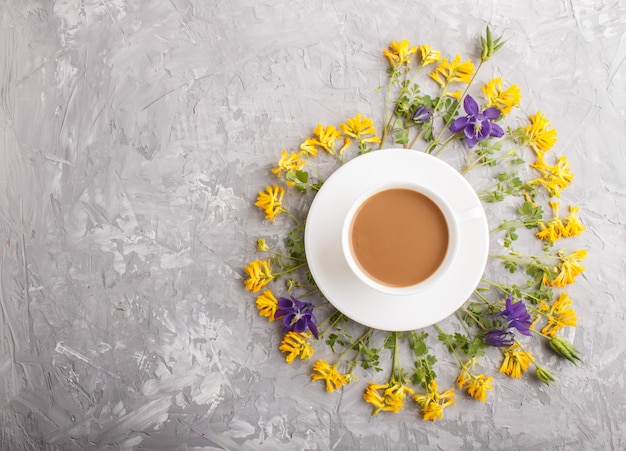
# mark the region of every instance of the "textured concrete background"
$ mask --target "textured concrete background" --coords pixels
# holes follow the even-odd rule
[[[620,0],[493,2],[479,0],[411,1],[265,1],[3,0],[0,13],[0,449],[550,449],[626,449],[624,294],[626,290],[625,256],[626,5]],[[381,98],[374,90],[386,79],[381,51],[394,39],[405,38],[466,56],[477,55],[476,40],[488,22],[511,39],[483,75],[499,74],[522,88],[525,112],[544,111],[559,132],[559,148],[569,156],[576,179],[567,196],[582,207],[581,217],[588,229],[581,244],[590,250],[586,272],[569,291],[577,306],[579,327],[569,335],[586,359],[578,368],[546,356],[559,381],[548,389],[527,378],[519,382],[498,376],[487,405],[460,397],[440,423],[423,422],[414,408],[373,418],[362,398],[363,384],[352,384],[339,393],[326,394],[319,383],[311,384],[307,362],[287,366],[277,349],[281,334],[257,314],[252,294],[244,292],[242,265],[251,259],[257,236],[279,236],[280,225],[270,228],[252,205],[281,149],[296,147],[318,122],[335,125],[358,112],[380,118]]]

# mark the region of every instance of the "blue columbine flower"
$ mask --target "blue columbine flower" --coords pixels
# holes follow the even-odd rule
[[[505,318],[505,323],[507,328],[512,327],[516,329],[522,334],[527,336],[531,336],[530,327],[532,321],[530,314],[527,312],[526,307],[523,301],[513,302],[511,293],[505,302],[505,309],[500,312],[499,315]]]
[[[488,345],[496,347],[508,347],[514,345],[514,336],[510,331],[504,330],[494,329],[486,332],[484,336],[484,340]]]
[[[505,308],[495,316],[504,318],[499,328],[490,330],[485,333],[484,338],[485,342],[491,346],[502,347],[507,347],[513,345],[515,337],[513,332],[508,329],[514,328],[520,333],[527,336],[531,336],[530,327],[532,321],[530,316],[523,301],[513,302],[513,297],[511,293],[505,301]]]
[[[424,105],[420,105],[413,114],[412,118],[415,123],[423,123],[427,121],[432,117],[433,113],[433,109]]]
[[[316,325],[316,319],[313,312],[313,304],[301,301],[292,296],[290,298],[280,297],[277,302],[278,306],[275,315],[276,319],[282,317],[285,333],[291,331],[298,333],[304,333],[309,329],[316,338],[318,338],[318,333]]]
[[[449,128],[453,133],[457,133],[463,130],[467,144],[471,148],[479,141],[492,137],[502,137],[504,134],[503,128],[491,121],[497,120],[501,115],[500,110],[494,107],[488,108],[481,112],[477,103],[469,94],[464,98],[463,107],[467,116],[457,118]]]

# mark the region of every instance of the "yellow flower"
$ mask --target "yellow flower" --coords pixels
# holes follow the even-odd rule
[[[484,402],[482,403],[486,402],[487,391],[493,390],[491,383],[494,379],[492,377],[488,377],[482,374],[473,376],[467,381],[467,393],[475,399]]]
[[[456,383],[459,389],[462,389],[465,385],[471,378],[471,374],[470,374],[465,366],[464,366],[456,380]]]
[[[551,206],[553,213],[553,217],[547,224],[547,225],[543,222],[539,222],[540,230],[535,234],[538,238],[545,241],[554,242],[565,235],[565,226],[563,222],[559,217],[558,209],[560,204],[559,202],[555,202],[549,201],[549,205]]]
[[[383,49],[383,55],[388,59],[391,66],[396,67],[404,65],[408,65],[410,62],[410,55],[416,53],[418,49],[417,47],[411,47],[411,42],[403,38],[399,44],[395,39],[389,47],[389,49]]]
[[[560,255],[559,265],[555,270],[559,272],[553,280],[544,275],[543,283],[548,286],[563,288],[567,285],[575,282],[574,278],[587,269],[578,262],[587,257],[587,250],[581,249],[583,250],[578,250],[568,255]]]
[[[421,66],[423,67],[432,63],[437,62],[441,60],[441,55],[439,50],[433,50],[430,45],[426,44],[419,46],[421,56]]]
[[[485,84],[482,88],[482,91],[487,98],[487,103],[486,107],[495,107],[499,109],[504,117],[510,112],[513,107],[518,106],[521,99],[521,95],[519,87],[516,85],[512,85],[505,90],[502,90],[502,79],[499,77],[493,79]]]
[[[278,162],[278,166],[272,169],[272,171],[276,176],[280,178],[283,171],[287,173],[294,174],[305,166],[306,162],[303,158],[305,151],[302,151],[296,154],[293,150],[289,155],[286,150],[282,150],[282,155]],[[287,186],[293,186],[295,183],[291,181],[287,181]]]
[[[541,172],[542,176],[529,182],[532,184],[536,184],[543,185],[551,196],[560,197],[561,191],[569,186],[575,175],[570,172],[569,163],[564,156],[559,157],[556,164],[553,166],[547,165],[541,155],[539,156],[536,162],[530,165],[534,168]]]
[[[326,384],[326,392],[332,392],[344,386],[345,384],[350,382],[351,378],[350,374],[339,374],[336,368],[336,364],[331,366],[329,363],[323,360],[318,360],[313,366],[313,371],[311,375],[312,381],[320,380],[324,380]]]
[[[553,147],[557,140],[557,134],[556,130],[550,127],[551,125],[549,120],[541,112],[537,112],[536,114],[529,117],[530,121],[530,125],[526,126],[525,131],[527,142],[530,147],[534,149],[536,153],[540,156]]]
[[[309,155],[316,158],[318,150],[316,146],[317,141],[315,139],[309,138],[311,139],[307,139],[300,145],[300,149],[305,152]]]
[[[345,137],[344,140],[344,145],[340,148],[339,153],[340,155],[349,147],[351,143],[351,139],[349,137]]]
[[[561,291],[559,298],[554,302],[547,315],[548,321],[547,325],[540,332],[553,338],[556,335],[557,331],[566,326],[576,327],[577,323],[577,317],[575,311],[571,308],[572,302],[567,293]]]
[[[457,100],[460,99],[463,93],[463,89],[460,89],[456,91],[450,91],[444,92],[444,94],[442,95],[446,96],[457,99]]]
[[[371,415],[375,415],[382,411],[389,411],[397,413],[403,408],[403,403],[407,393],[413,394],[413,390],[411,388],[397,382],[393,382],[393,385],[388,384],[376,384],[370,381],[364,393],[364,400],[375,407]]]
[[[389,386],[389,384],[376,384],[373,382],[369,382],[367,387],[364,393],[364,400],[374,406],[374,410],[372,412],[372,416],[377,415],[380,411],[384,409],[385,405],[385,400],[383,396],[378,390],[386,390]]]
[[[300,357],[303,360],[308,360],[313,355],[314,351],[308,341],[310,334],[309,332],[304,333],[300,333],[289,331],[285,335],[279,347],[280,351],[287,353],[286,360],[288,364],[292,363],[296,357]]]
[[[438,392],[438,386],[436,381],[431,381],[428,387],[427,393],[423,395],[414,395],[413,398],[420,406],[424,421],[433,421],[438,418],[442,418],[444,408],[454,404],[455,395],[452,389],[447,390],[441,393]]]
[[[382,410],[391,411],[397,413],[403,409],[404,400],[406,397],[407,393],[413,394],[414,393],[413,389],[402,384],[396,382],[391,386],[384,391],[385,406]]]
[[[243,268],[248,272],[249,277],[244,282],[246,290],[257,292],[271,282],[273,278],[271,267],[271,259],[266,260],[258,260],[250,262],[251,263]]]
[[[581,223],[579,219],[576,215],[580,208],[576,206],[570,206],[569,209],[570,214],[566,217],[565,217],[563,221],[565,225],[563,237],[572,237],[580,235],[580,233],[586,229]]]
[[[265,290],[262,294],[258,296],[256,301],[256,305],[259,311],[260,316],[267,317],[269,318],[269,321],[274,321],[277,308],[277,300],[273,294],[271,290]]]
[[[376,135],[376,131],[374,127],[372,119],[363,116],[359,113],[354,118],[348,119],[347,118],[346,123],[339,124],[344,134],[356,139],[361,143],[377,143],[381,141]],[[372,134],[375,136],[366,136]]]
[[[529,365],[534,361],[534,357],[527,352],[519,349],[519,346],[515,345],[504,351],[504,359],[499,371],[513,378],[521,378],[521,373],[526,372]]]
[[[255,205],[263,209],[266,215],[265,218],[273,222],[279,214],[285,211],[285,210],[282,204],[282,200],[284,195],[284,188],[278,187],[275,183],[273,186],[267,186],[265,191],[260,191]]]
[[[455,59],[450,63],[447,58],[444,58],[442,62],[429,76],[438,83],[441,88],[445,88],[446,85],[452,82],[470,83],[472,76],[474,73],[474,64],[468,59],[465,63],[461,63],[460,55],[456,55]]]
[[[324,127],[319,123],[314,130],[314,135],[318,138],[313,141],[314,145],[319,145],[332,155],[335,155],[334,148],[336,139],[340,137],[341,135],[340,131],[337,130],[337,128],[331,125]]]

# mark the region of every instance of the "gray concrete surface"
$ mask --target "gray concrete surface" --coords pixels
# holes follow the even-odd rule
[[[624,312],[625,258],[626,5],[621,1],[601,0],[505,2],[474,1],[266,1],[6,0],[0,6],[0,440],[1,449],[173,449],[314,449],[434,449],[606,450],[626,448]],[[358,112],[379,118],[382,98],[374,90],[386,80],[381,50],[393,40],[405,38],[471,56],[477,53],[476,40],[488,22],[511,39],[489,70],[521,86],[525,112],[544,111],[559,132],[559,148],[569,156],[576,179],[567,196],[582,208],[581,217],[588,229],[580,244],[588,249],[587,271],[570,290],[579,314],[579,327],[568,335],[585,356],[579,368],[544,355],[559,381],[547,388],[528,378],[516,382],[496,374],[496,387],[485,405],[461,396],[440,423],[422,422],[415,408],[371,418],[369,406],[362,401],[363,384],[352,384],[339,393],[328,394],[310,380],[308,363],[286,364],[277,348],[281,335],[256,313],[253,296],[243,290],[243,265],[251,259],[257,236],[277,237],[284,229],[268,226],[252,204],[282,149],[296,147],[317,122],[338,123]]]

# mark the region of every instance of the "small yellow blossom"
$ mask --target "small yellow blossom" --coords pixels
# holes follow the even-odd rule
[[[547,314],[548,323],[541,331],[541,333],[551,337],[554,337],[559,330],[567,326],[575,327],[577,324],[577,317],[575,311],[571,308],[572,302],[567,293],[561,292],[558,299],[555,301]]]
[[[552,279],[551,279],[544,275],[543,283],[548,286],[563,288],[567,285],[575,282],[575,277],[584,272],[586,268],[579,263],[583,259],[587,257],[587,251],[584,249],[580,249],[568,255],[560,255],[559,260],[559,264],[555,270],[559,273]]]
[[[421,66],[424,67],[428,65],[441,60],[441,54],[439,50],[433,50],[431,46],[427,44],[424,44],[419,47],[421,58]]]
[[[389,64],[395,68],[401,66],[408,65],[410,62],[410,55],[416,53],[418,49],[416,46],[411,47],[411,42],[403,38],[399,44],[395,39],[391,44],[388,49],[383,49],[383,55],[389,60]]]
[[[305,151],[302,151],[298,153],[291,151],[291,154],[288,154],[286,150],[283,150],[281,158],[279,159],[277,167],[273,168],[272,171],[276,176],[280,178],[283,171],[287,173],[294,174],[305,166],[306,162],[303,158]],[[287,186],[293,186],[295,183],[291,181],[287,181]]]
[[[463,89],[460,89],[456,91],[450,91],[444,92],[444,94],[442,95],[446,96],[459,100],[463,94]]]
[[[314,134],[317,138],[313,141],[315,145],[317,145],[321,147],[329,153],[335,155],[334,147],[336,139],[338,139],[341,135],[340,131],[336,127],[331,125],[324,127],[319,123],[314,130]]]
[[[274,321],[276,311],[278,306],[278,302],[271,290],[267,290],[257,297],[256,301],[256,305],[259,311],[260,316],[267,317],[269,318],[269,321]]]
[[[559,202],[555,202],[549,201],[549,204],[553,212],[553,217],[546,225],[543,221],[539,222],[540,230],[535,234],[538,238],[545,241],[554,242],[565,235],[565,226],[559,215]]]
[[[537,112],[536,114],[529,117],[530,121],[530,125],[526,126],[525,131],[527,142],[530,147],[534,149],[537,155],[541,156],[546,152],[553,147],[557,140],[557,134],[556,129],[552,128],[550,122],[543,113]]]
[[[376,135],[376,131],[373,124],[373,120],[370,118],[364,117],[359,113],[354,117],[346,120],[346,123],[339,124],[344,134],[356,139],[361,143],[377,143],[381,141]],[[367,136],[372,135],[374,136]]]
[[[278,349],[286,354],[286,361],[289,365],[294,361],[296,357],[300,357],[302,360],[306,360],[310,359],[314,352],[314,350],[311,346],[308,341],[310,334],[309,332],[304,333],[300,333],[289,331],[285,335]]]
[[[521,349],[516,345],[504,350],[504,359],[499,371],[513,378],[521,378],[522,372],[526,372],[530,364],[534,361],[534,357],[527,352]]]
[[[433,421],[438,418],[441,419],[443,415],[444,408],[454,404],[455,395],[452,389],[447,390],[441,393],[438,392],[438,386],[436,381],[431,381],[428,387],[427,393],[423,395],[414,395],[413,398],[420,406],[424,421]]]
[[[364,396],[365,401],[373,405],[375,409],[373,410],[372,415],[376,415],[381,411],[390,411],[396,413],[403,409],[404,400],[408,394],[413,394],[413,389],[395,381],[391,381],[390,383],[384,384],[376,384],[370,381],[365,391]]]
[[[397,413],[404,408],[404,400],[408,393],[413,395],[414,390],[402,384],[395,382],[394,384],[385,390],[384,394],[386,406],[383,410],[390,411]]]
[[[333,392],[351,381],[351,374],[340,374],[336,368],[336,364],[331,366],[329,363],[323,360],[318,360],[313,366],[313,371],[311,375],[311,381],[324,380],[326,384],[326,392]]]
[[[267,186],[265,191],[260,191],[255,205],[263,209],[266,215],[266,219],[273,222],[279,214],[285,211],[282,202],[284,194],[284,188],[280,187],[276,184],[272,186]]]
[[[243,267],[247,272],[249,276],[244,282],[246,290],[257,292],[268,284],[273,280],[271,265],[271,258],[266,260],[258,260],[250,262],[248,266]]]
[[[318,149],[316,145],[317,141],[315,139],[309,138],[310,139],[306,139],[300,146],[300,149],[310,156],[315,157],[317,156]]]
[[[351,144],[351,140],[349,137],[345,137],[343,146],[341,147],[338,153],[341,155],[350,145]]]
[[[467,393],[475,399],[484,402],[482,403],[486,402],[487,392],[493,389],[491,383],[494,379],[490,376],[488,377],[483,374],[473,376],[467,381]]]
[[[445,88],[448,84],[453,82],[470,83],[471,80],[474,73],[474,66],[470,59],[463,63],[462,64],[460,55],[456,55],[455,59],[450,63],[447,58],[444,58],[440,65],[430,74],[430,77],[438,83],[441,88]]]
[[[369,382],[368,386],[365,390],[364,395],[364,400],[374,406],[374,410],[372,412],[372,416],[377,415],[380,411],[384,409],[385,405],[385,400],[383,395],[379,390],[385,390],[389,388],[389,384],[376,384],[373,382]]]
[[[509,114],[513,107],[515,107],[519,105],[521,98],[521,93],[519,87],[516,85],[512,85],[504,91],[502,88],[502,79],[499,77],[493,79],[485,84],[482,88],[482,91],[487,98],[487,103],[486,107],[495,107],[499,109],[504,117]]]
[[[466,367],[463,367],[460,374],[459,375],[456,380],[456,383],[459,389],[460,389],[464,388],[465,384],[471,379],[471,375],[467,369]]]
[[[569,163],[564,155],[559,157],[556,164],[553,166],[546,164],[543,158],[539,156],[536,162],[530,165],[540,172],[542,176],[529,182],[535,185],[543,185],[551,196],[560,197],[562,191],[570,185],[575,175],[570,172]]]
[[[563,221],[565,225],[563,237],[574,237],[580,235],[581,232],[587,230],[581,223],[579,219],[576,215],[580,208],[576,206],[569,206],[569,215],[564,218]]]

